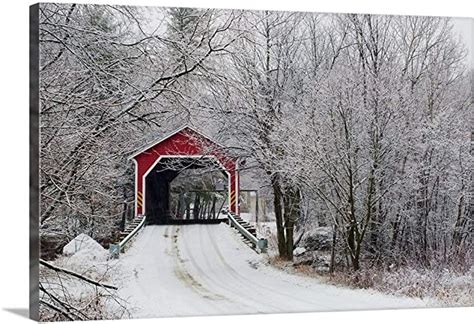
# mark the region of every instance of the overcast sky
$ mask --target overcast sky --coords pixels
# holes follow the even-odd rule
[[[474,18],[453,18],[454,24],[456,30],[461,36],[469,52],[468,58],[467,59],[471,67],[474,67]]]

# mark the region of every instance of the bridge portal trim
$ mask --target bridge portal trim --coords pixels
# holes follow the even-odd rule
[[[239,215],[239,205],[240,183],[237,158],[230,156],[224,152],[224,147],[209,138],[193,128],[189,126],[184,126],[171,134],[145,147],[132,155],[129,159],[133,160],[135,167],[135,215],[144,214],[146,205],[146,177],[163,159],[167,158],[186,159],[184,158],[203,159],[201,158],[211,159],[216,162],[228,178],[228,202],[230,210]]]

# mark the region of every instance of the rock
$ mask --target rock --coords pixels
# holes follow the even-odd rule
[[[302,247],[298,247],[293,250],[293,255],[295,256],[299,256],[303,254],[307,251],[306,248]]]
[[[303,245],[307,251],[315,251],[317,250],[322,251],[331,249],[332,239],[332,230],[328,227],[318,227],[306,234],[303,240]]]
[[[321,265],[323,266],[318,266],[314,267],[314,270],[318,272],[329,272],[330,267],[327,265]]]

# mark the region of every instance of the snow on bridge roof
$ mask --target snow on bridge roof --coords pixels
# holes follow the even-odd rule
[[[223,148],[223,146],[201,132],[197,130],[193,127],[189,125],[184,125],[176,130],[156,140],[151,143],[146,145],[139,149],[128,158],[130,160],[151,148],[168,139],[181,132],[185,130],[190,130],[190,131],[220,147]]]

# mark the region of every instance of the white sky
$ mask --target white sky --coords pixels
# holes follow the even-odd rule
[[[474,67],[474,18],[453,18],[454,23],[455,31],[460,34],[463,40],[468,51],[468,55],[467,59],[470,67]]]

